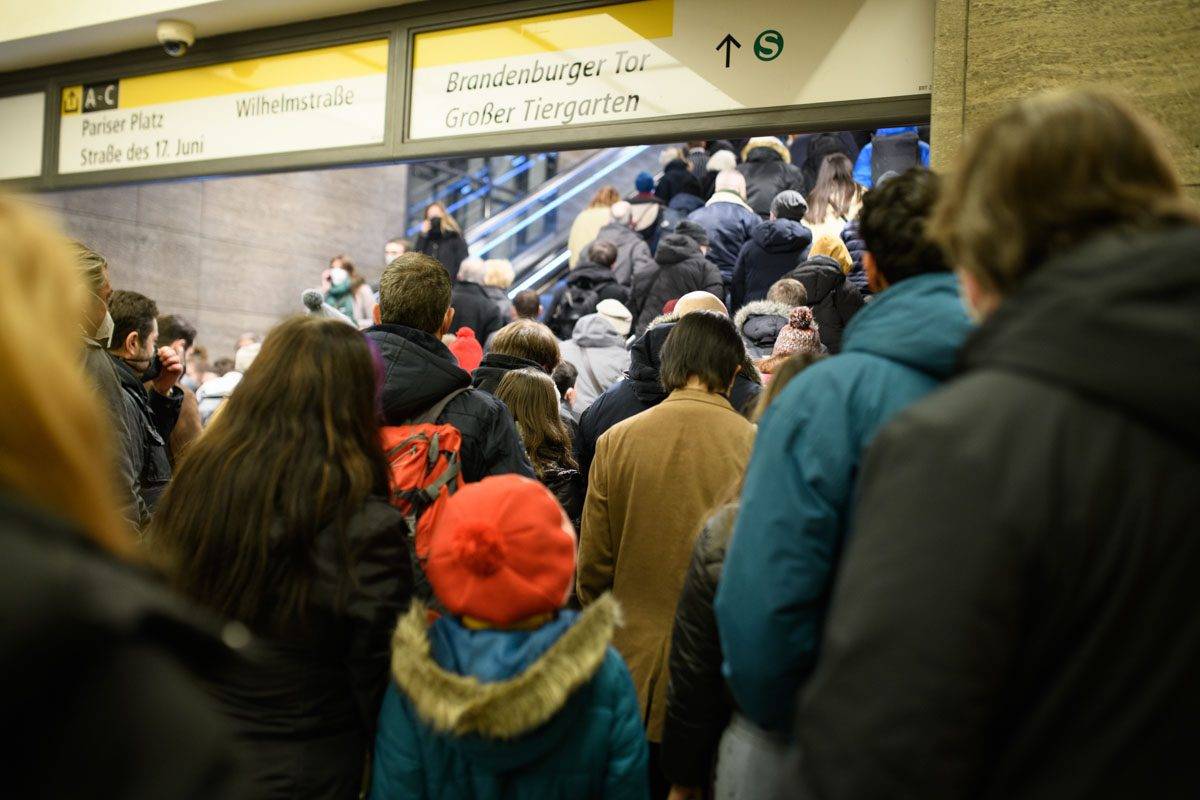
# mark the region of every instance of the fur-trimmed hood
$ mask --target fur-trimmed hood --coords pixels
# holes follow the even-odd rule
[[[767,300],[749,302],[741,308],[734,317],[734,323],[746,346],[748,355],[754,360],[770,355],[775,342],[781,329],[787,324],[791,309],[785,304]]]
[[[426,608],[416,603],[398,624],[393,636],[392,678],[418,717],[433,730],[448,737],[454,746],[469,752],[472,758],[510,767],[533,760],[556,745],[570,731],[581,710],[577,691],[591,680],[600,669],[620,617],[619,606],[608,594],[581,613],[562,611],[556,619],[532,631],[471,630],[449,617],[428,625]]]
[[[782,161],[786,164],[791,164],[791,154],[786,145],[776,137],[772,136],[752,137],[742,149],[742,162],[769,160],[772,156],[764,151],[772,151]],[[755,153],[756,149],[760,152]]]

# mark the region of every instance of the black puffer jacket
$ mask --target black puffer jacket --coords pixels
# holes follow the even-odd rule
[[[568,290],[582,291],[596,291],[597,303],[607,299],[613,299],[628,307],[629,301],[629,290],[618,282],[613,269],[581,259],[577,266],[568,275],[566,284],[555,293],[544,316],[552,330],[559,339],[566,340],[570,339],[574,329],[574,323],[581,317],[595,312],[595,305],[579,314],[575,319],[560,323],[555,319],[555,315]]]
[[[487,353],[480,364],[472,374],[472,384],[474,388],[488,394],[493,395],[506,374],[511,371],[529,368],[545,371],[536,362],[519,357],[495,353]]]
[[[5,748],[5,796],[16,798],[195,798],[254,797],[238,769],[239,754],[229,726],[197,684],[194,673],[216,668],[233,655],[221,641],[221,626],[194,611],[151,578],[101,551],[66,523],[7,494],[0,494],[0,679],[3,686],[0,713],[13,734]]]
[[[757,360],[770,356],[781,329],[788,324],[791,308],[781,303],[763,300],[745,304],[736,314],[734,320],[735,326],[742,338],[750,359]]]
[[[504,325],[504,321],[495,301],[481,285],[469,282],[458,282],[453,288],[451,306],[456,311],[452,325],[453,331],[463,326],[471,329],[480,343],[485,342]]]
[[[772,202],[777,194],[786,190],[793,190],[803,193],[804,187],[803,174],[799,168],[785,161],[782,154],[786,150],[780,142],[779,148],[765,147],[757,147],[749,151],[746,159],[737,169],[745,176],[747,187],[747,203],[764,221],[769,217]]]
[[[670,204],[676,194],[689,194],[703,200],[703,191],[698,179],[689,169],[685,161],[677,159],[668,163],[664,168],[663,173],[655,189],[655,194],[665,203]]]
[[[812,231],[801,223],[793,220],[783,219],[764,222],[756,226],[738,254],[733,273],[731,291],[731,302],[734,312],[746,303],[764,299],[774,283],[784,277],[803,261],[812,242]]]
[[[669,316],[655,323],[630,346],[631,363],[625,378],[615,384],[598,397],[581,416],[576,451],[581,471],[587,479],[598,439],[610,428],[624,420],[661,403],[668,395],[660,381],[661,349],[677,317]],[[730,404],[744,416],[750,412],[762,389],[756,381],[758,374],[748,357],[735,379],[730,397]]]
[[[808,297],[808,305],[813,311],[813,316],[818,325],[821,340],[831,355],[840,352],[844,328],[853,316],[864,304],[862,297],[854,286],[848,283],[839,263],[828,256],[814,256],[807,260],[787,276],[801,282],[805,287]]]
[[[656,251],[654,268],[633,276],[632,302],[638,309],[631,309],[635,316],[637,333],[643,332],[652,320],[663,313],[663,308],[667,302],[694,291],[707,291],[721,299],[724,294],[724,286],[719,269],[707,260],[694,240],[679,234],[663,236]]]
[[[854,265],[847,277],[848,281],[860,292],[864,299],[872,294],[868,285],[868,280],[863,265],[863,254],[866,250],[866,245],[859,231],[859,221],[855,219],[848,222],[842,232],[842,239],[850,254]]]
[[[385,373],[381,396],[384,420],[387,425],[399,425],[424,413],[452,392],[471,385],[471,376],[458,367],[447,347],[430,334],[400,325],[382,324],[365,330],[366,336],[378,346],[385,364]],[[471,390],[452,399],[437,422],[454,425],[462,436],[462,470],[464,481],[477,481],[489,475],[514,473],[533,478],[534,474],[509,413],[503,404],[485,392]]]
[[[897,416],[876,438],[863,465],[854,533],[840,568],[821,656],[798,715],[803,760],[818,796],[835,800],[858,798],[1179,798],[1200,796],[1200,772],[1190,767],[1200,729],[1200,614],[1200,491],[1200,228],[1095,240],[1035,270],[965,345],[965,375]]]
[[[414,244],[414,251],[428,255],[436,259],[446,268],[452,283],[456,283],[459,269],[463,260],[469,255],[468,245],[461,235],[456,232],[443,229],[437,232],[423,233],[419,234]]]
[[[413,589],[407,527],[400,513],[381,499],[369,499],[350,519],[344,535],[345,548],[354,555],[348,563],[343,553],[343,538],[331,526],[318,535],[315,544],[315,579],[309,599],[307,628],[287,636],[270,636],[264,631],[246,658],[205,676],[206,687],[233,726],[260,798],[322,798],[351,800],[358,797],[367,756],[374,742],[375,724],[388,678],[391,635],[398,616],[407,609]]]
[[[722,652],[713,605],[727,549],[737,517],[738,505],[729,504],[716,511],[706,523],[696,542],[675,615],[669,660],[668,704],[662,743],[662,768],[671,784],[683,786],[706,786],[711,779],[718,744],[732,714],[733,704],[721,672]]]
[[[179,387],[173,387],[170,396],[164,396],[153,390],[147,390],[140,376],[121,359],[111,356],[123,394],[123,415],[128,436],[126,447],[138,484],[140,494],[148,509],[152,511],[162,493],[166,490],[172,475],[169,450],[170,435],[177,423],[184,395]]]

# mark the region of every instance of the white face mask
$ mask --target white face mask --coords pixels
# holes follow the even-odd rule
[[[107,350],[111,345],[111,339],[114,329],[114,321],[106,303],[105,306],[105,313],[103,319],[94,332],[90,334],[90,337],[98,342]],[[93,295],[97,301],[104,303],[99,296]]]
[[[340,285],[348,280],[348,273],[344,268],[338,267],[330,269],[330,278],[333,285]]]

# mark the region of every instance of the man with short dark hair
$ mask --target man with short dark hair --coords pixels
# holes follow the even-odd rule
[[[154,301],[138,293],[127,291],[114,291],[108,305],[113,319],[113,334],[109,349],[122,389],[125,424],[130,435],[127,444],[137,481],[138,492],[151,512],[171,479],[171,469],[168,442],[179,417],[183,394],[176,385],[183,372],[183,366],[177,353],[171,347],[158,347],[157,307]]]
[[[846,331],[841,354],[812,365],[789,383],[761,420],[761,432],[747,475],[736,531],[725,564],[715,606],[720,629],[728,681],[741,711],[761,726],[784,731],[788,727],[797,690],[813,669],[838,558],[848,535],[852,499],[861,458],[877,431],[895,414],[933,390],[950,376],[969,327],[956,284],[939,249],[923,231],[939,192],[939,177],[925,169],[913,169],[866,194],[860,218],[868,250],[863,260],[878,297],[857,314]]]
[[[177,384],[182,393],[182,401],[178,420],[170,436],[169,449],[172,465],[176,462],[186,449],[202,433],[202,423],[196,395],[192,387],[188,386],[185,377]],[[158,318],[159,342],[175,351],[186,375],[188,361],[192,352],[197,331],[194,326],[180,315],[165,315]]]
[[[450,331],[455,317],[450,305],[451,285],[444,267],[437,260],[419,253],[404,253],[385,269],[380,284],[380,300],[375,312],[376,324],[364,334],[378,346],[386,367],[381,397],[385,422],[397,426],[422,415],[448,395],[465,389],[449,401],[436,423],[453,425],[462,435],[462,474],[465,481],[477,481],[489,475],[512,473],[535,477],[506,406],[488,394],[471,388],[471,375],[460,368],[440,338]]]
[[[617,247],[612,241],[596,240],[587,248],[569,274],[565,285],[556,292],[551,302],[547,317],[547,324],[558,338],[564,340],[570,339],[577,323],[581,318],[595,313],[599,303],[605,300],[614,300],[625,307],[629,301],[629,291],[617,281],[612,269],[617,257]]]
[[[542,314],[542,308],[539,295],[535,290],[523,290],[516,295],[513,300],[513,304],[517,319],[528,319],[539,320]]]
[[[661,784],[655,797],[665,797],[667,788],[656,762],[665,719],[668,653],[675,610],[696,537],[707,514],[725,498],[744,470],[754,439],[754,427],[733,409],[726,396],[745,359],[742,343],[729,318],[712,312],[700,311],[686,315],[673,325],[662,349],[662,384],[671,394],[658,405],[611,428],[598,440],[581,527],[577,588],[580,600],[586,606],[610,590],[622,606],[626,623],[614,636],[613,643],[626,660],[636,686],[651,748],[652,780]]]

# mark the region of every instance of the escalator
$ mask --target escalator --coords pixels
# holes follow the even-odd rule
[[[407,236],[418,234],[426,205],[435,200],[443,203],[462,226],[471,254],[483,258],[502,258],[511,261],[517,277],[509,291],[510,296],[529,288],[542,292],[567,273],[569,255],[567,244],[571,224],[601,186],[612,184],[623,196],[631,191],[638,172],[657,172],[657,149],[642,145],[602,150],[528,154],[412,164],[410,171]]]

